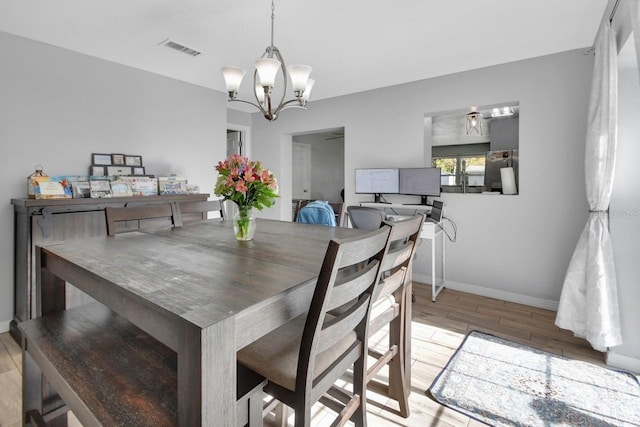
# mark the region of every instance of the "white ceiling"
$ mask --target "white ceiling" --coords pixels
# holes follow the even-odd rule
[[[328,98],[513,61],[590,46],[593,42],[608,0],[414,0],[392,1],[367,0],[276,0],[275,43],[287,64],[303,63],[313,66],[312,77],[316,79],[312,100]],[[0,0],[0,31],[17,35],[224,92],[224,82],[219,69],[225,65],[236,65],[251,71],[255,59],[262,55],[269,42],[271,5],[267,0]],[[204,53],[194,58],[158,44],[168,38]],[[245,81],[240,95],[249,90]]]

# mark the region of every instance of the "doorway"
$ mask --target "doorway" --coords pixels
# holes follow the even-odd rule
[[[344,176],[344,157],[345,129],[343,127],[292,135],[292,166],[293,188],[292,197],[294,205],[298,200],[322,200],[330,202],[343,202]]]
[[[227,124],[227,126],[226,159],[231,155],[236,154],[243,156],[249,157],[251,153],[250,152],[251,142],[250,144],[251,136],[251,127],[232,124]]]

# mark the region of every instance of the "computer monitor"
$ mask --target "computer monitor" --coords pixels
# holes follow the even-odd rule
[[[441,193],[441,168],[403,168],[399,169],[399,192],[400,194],[421,196],[421,204],[427,205],[427,197],[439,197]]]
[[[399,190],[399,169],[395,168],[364,168],[355,170],[355,194],[374,194],[374,199],[376,203],[381,203],[381,194],[398,194]]]

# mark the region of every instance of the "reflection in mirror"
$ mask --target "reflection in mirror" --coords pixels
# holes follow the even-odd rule
[[[519,132],[519,104],[515,102],[501,104],[425,115],[425,153],[431,151],[430,163],[442,170],[441,183],[443,192],[468,193],[518,194]]]

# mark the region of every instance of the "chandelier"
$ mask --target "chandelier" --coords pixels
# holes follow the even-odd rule
[[[312,87],[315,81],[309,78],[312,67],[305,65],[292,65],[287,69],[279,49],[273,45],[275,9],[273,0],[272,0],[271,9],[271,42],[262,57],[256,60],[253,81],[253,86],[255,102],[237,99],[239,88],[246,71],[242,68],[231,66],[222,67],[222,71],[228,94],[228,101],[233,101],[247,103],[259,109],[268,121],[275,121],[282,110],[289,108],[299,108],[306,109]],[[283,90],[277,106],[272,98],[277,75],[280,69],[282,70]],[[294,98],[285,101],[287,86],[287,70],[291,80]]]

